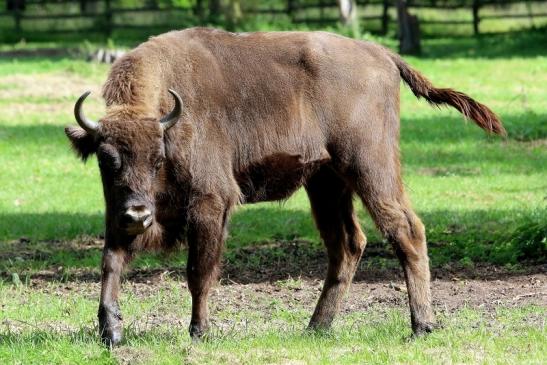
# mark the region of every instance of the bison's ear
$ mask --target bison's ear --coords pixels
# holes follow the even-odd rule
[[[80,158],[85,162],[90,155],[96,152],[97,148],[97,142],[95,141],[95,137],[79,127],[74,126],[70,126],[65,128],[65,133],[70,141],[73,149]]]

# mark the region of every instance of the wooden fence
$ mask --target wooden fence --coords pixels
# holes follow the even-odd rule
[[[462,0],[445,1],[439,0],[413,1],[407,1],[408,9],[458,10],[461,9],[467,9],[471,14],[471,20],[449,19],[442,19],[434,20],[420,19],[420,24],[455,25],[467,25],[472,26],[474,35],[480,34],[480,20],[497,19],[536,18],[547,17],[547,10],[535,13],[531,12],[514,14],[509,12],[494,14],[480,15],[480,9],[489,6],[498,6],[502,7],[517,4],[546,3],[546,0]],[[296,0],[288,0],[288,3],[297,3],[292,6],[288,5],[287,12],[292,15],[292,21],[295,23],[319,23],[324,24],[337,22],[339,18],[335,15],[337,10],[337,4],[335,0],[320,0],[316,2],[307,2],[300,3]],[[394,9],[397,3],[393,0],[357,0],[359,11],[359,19],[366,21],[376,21],[380,22],[380,34],[386,34],[391,24],[395,22],[394,18],[390,13],[390,9]],[[319,8],[322,14],[326,13],[325,9],[331,9],[330,16],[308,17],[299,17],[298,12],[302,10],[312,8]],[[372,6],[381,7],[381,13],[374,15],[367,15],[366,8]]]
[[[138,6],[121,6],[119,1],[110,0],[26,0],[8,0],[7,6],[0,10],[0,20],[3,31],[12,31],[16,34],[35,31],[53,33],[57,32],[102,33],[108,38],[115,29],[184,27],[201,24],[225,24],[225,21],[213,18],[205,11],[202,0],[195,0],[193,6],[159,6],[145,0]],[[420,24],[457,25],[472,27],[474,34],[480,34],[480,21],[491,19],[540,18],[547,17],[547,11],[532,12],[529,7],[526,13],[501,13],[481,15],[480,10],[488,6],[504,7],[513,4],[546,3],[544,0],[406,0],[410,9],[430,9],[450,11],[459,10],[469,11],[471,15],[470,19],[430,19],[420,19]],[[243,6],[243,14],[248,17],[257,16],[283,17],[289,22],[299,24],[321,25],[336,24],[338,20],[337,0],[281,0],[266,6],[260,5],[260,1],[254,1],[255,6]],[[395,0],[357,0],[359,18],[363,23],[372,22],[379,22],[378,32],[386,35],[395,20],[390,11],[394,9]],[[53,22],[54,26],[46,27],[36,27],[39,22]],[[82,20],[85,25],[79,24],[74,27],[74,20]],[[375,8],[378,13],[372,14],[366,10]]]

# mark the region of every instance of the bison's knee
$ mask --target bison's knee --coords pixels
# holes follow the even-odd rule
[[[378,221],[379,226],[386,239],[392,244],[399,258],[404,261],[414,261],[427,259],[427,252],[425,228],[421,221],[413,212],[401,209],[397,211],[389,211],[390,214],[386,214],[383,219]]]
[[[364,233],[357,227],[358,229],[349,239],[348,245],[349,251],[352,256],[360,258],[364,251],[367,243],[367,239]]]

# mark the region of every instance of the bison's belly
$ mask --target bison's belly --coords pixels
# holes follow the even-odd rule
[[[255,202],[280,200],[287,198],[306,182],[307,178],[317,170],[321,165],[330,161],[330,157],[326,151],[319,158],[311,160],[306,160],[300,155],[294,155],[282,153],[271,155],[258,162],[251,165],[243,171],[236,173],[236,179],[239,185],[244,202],[251,203]]]

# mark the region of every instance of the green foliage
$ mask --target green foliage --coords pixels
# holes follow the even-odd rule
[[[543,140],[547,138],[547,123],[543,122],[537,125],[530,125],[522,120],[540,120],[544,117],[531,110],[525,108],[523,113],[519,116],[513,119],[507,123],[506,128],[510,136],[517,141],[530,142]],[[527,96],[523,96],[524,101]]]
[[[541,212],[528,217],[527,221],[517,228],[513,234],[510,241],[516,252],[517,259],[522,260],[534,260],[542,262],[547,261],[547,215],[545,211]]]

